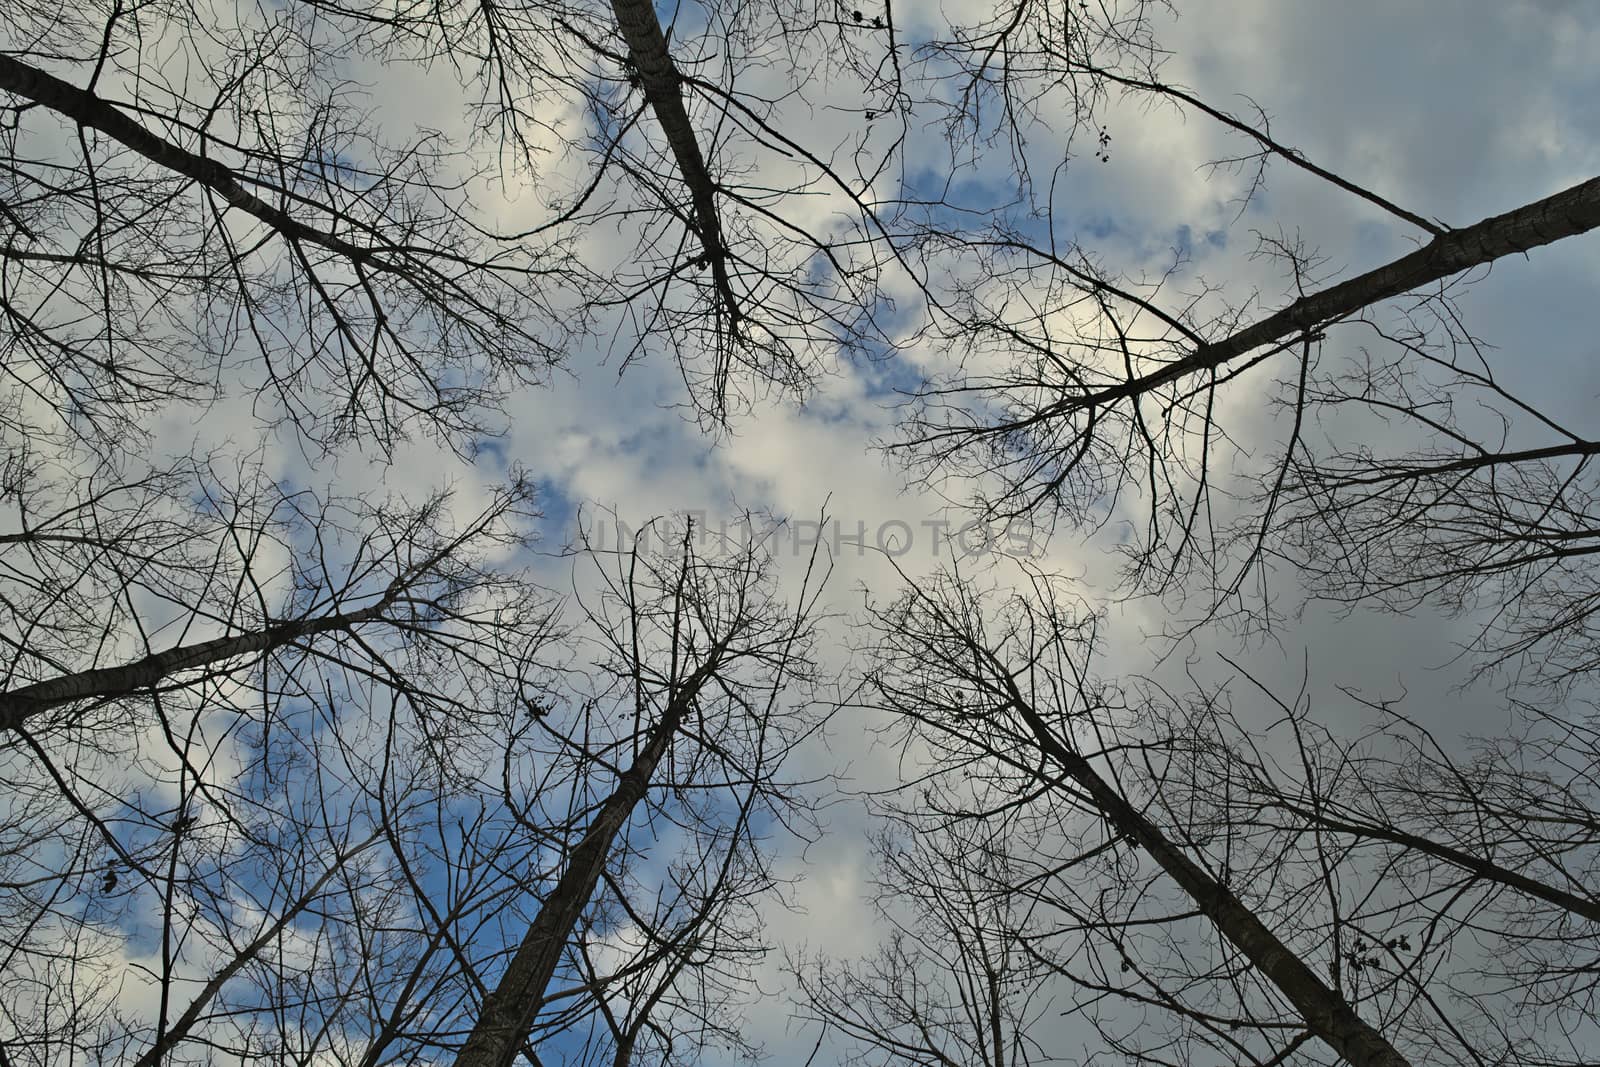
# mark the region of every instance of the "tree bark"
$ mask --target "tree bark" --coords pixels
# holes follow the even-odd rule
[[[1381,267],[1302,298],[1266,318],[1219,341],[1198,346],[1191,353],[1161,369],[1085,395],[1065,398],[1054,406],[1062,410],[1096,408],[1138,396],[1189,375],[1210,370],[1268,344],[1316,330],[1378,302],[1512,254],[1521,253],[1600,227],[1600,176],[1546,198],[1460,229],[1443,233],[1418,250]]]
[[[53,708],[83,700],[124,696],[152,686],[177,672],[202,668],[241,656],[267,652],[309,636],[340,630],[381,618],[390,598],[354,612],[283,622],[258,631],[169,649],[117,667],[97,668],[25,685],[0,695],[0,734],[21,727],[29,718]]]
[[[1021,693],[1008,673],[999,669],[1011,701],[1041,747],[1088,794],[1104,816],[1121,833],[1145,849],[1211,921],[1292,1004],[1307,1027],[1354,1067],[1409,1067],[1409,1061],[1376,1029],[1364,1022],[1338,992],[1326,984],[1255,915],[1230,889],[1188,858],[1160,830],[1099,775],[1085,758],[1059,741]]]
[[[1361,838],[1381,840],[1431,856],[1485,880],[1499,883],[1600,924],[1600,902],[1549,885],[1466,852],[1405,831],[1375,823],[1355,823],[1306,810],[1294,805],[1284,804],[1284,809],[1308,820],[1331,832]]]
[[[716,189],[687,113],[682,93],[682,79],[671,58],[652,0],[612,0],[612,10],[644,93],[666,137],[691,196],[694,224],[703,252],[713,272],[713,281],[735,327],[740,317],[727,271],[727,253],[715,199]]]
[[[716,670],[725,647],[719,643],[670,699],[660,721],[652,728],[646,744],[605,802],[570,857],[569,864],[535,917],[500,981],[485,999],[471,1033],[455,1059],[456,1067],[509,1067],[535,1023],[547,986],[555,972],[572,930],[589,901],[610,856],[616,838],[646,791],[678,728],[690,710],[702,686]]]
[[[6,55],[0,55],[0,89],[27,99],[104,134],[155,163],[191,179],[221,195],[234,206],[263,221],[287,238],[306,241],[380,270],[390,269],[388,264],[374,258],[378,250],[360,245],[300,222],[289,213],[266,202],[245,189],[231,169],[216,160],[190,152],[153,133],[98,96]]]

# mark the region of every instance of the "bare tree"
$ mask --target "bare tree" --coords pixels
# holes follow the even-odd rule
[[[189,39],[215,80],[214,95],[194,98],[157,68],[120,69],[120,56],[144,34],[183,29],[182,10],[115,4],[91,36],[44,47],[0,56],[0,86],[9,96],[5,151],[9,232],[3,252],[8,377],[16,393],[60,414],[58,425],[8,412],[12,433],[54,432],[107,449],[137,433],[136,413],[170,401],[205,402],[238,370],[261,397],[258,414],[287,422],[307,441],[334,443],[355,438],[387,444],[417,420],[456,441],[481,429],[483,412],[512,382],[535,379],[555,359],[551,327],[559,254],[495,239],[472,222],[430,136],[398,147],[366,143],[353,110],[330,84],[322,43],[287,13],[275,24],[241,28],[234,38]],[[79,85],[38,65],[51,53],[75,58]],[[66,24],[92,20],[91,8]]]
[[[42,1063],[106,1052],[166,1060],[178,1047],[260,1048],[240,1009],[243,989],[273,986],[262,970],[298,941],[317,959],[317,945],[406,888],[373,862],[378,842],[408,837],[440,786],[473,774],[465,759],[516,706],[514,693],[539,679],[541,650],[556,637],[551,599],[513,574],[490,573],[486,559],[519,543],[528,490],[517,487],[464,527],[453,528],[442,498],[419,509],[278,492],[245,474],[232,482],[206,474],[198,500],[171,494],[165,480],[83,482],[70,495],[36,484],[18,497],[4,548],[8,618],[3,751],[10,797],[5,844],[6,911],[13,919],[4,972],[13,1052]],[[291,1014],[307,1004],[289,995],[272,1010]],[[55,1004],[64,982],[80,1004]]]
[[[1168,589],[1199,572],[1216,608],[1234,604],[1270,560],[1289,558],[1325,596],[1464,604],[1483,575],[1529,593],[1485,644],[1496,658],[1543,664],[1554,677],[1586,670],[1589,434],[1551,423],[1498,382],[1448,300],[1466,272],[1594,228],[1600,199],[1594,180],[1468,226],[1448,227],[1306,157],[1259,117],[1246,121],[1161,78],[1149,2],[1054,6],[1025,0],[908,37],[892,13],[830,4],[715,5],[667,27],[647,4],[412,5],[400,11],[319,0],[210,27],[183,4],[87,6],[65,20],[25,8],[0,72],[9,107],[4,303],[17,403],[3,409],[13,437],[50,430],[111,447],[153,406],[211,398],[237,374],[262,415],[294,424],[304,442],[387,441],[419,424],[469,449],[509,387],[541,376],[573,336],[626,319],[624,361],[658,346],[676,354],[698,411],[719,422],[756,388],[804,392],[841,348],[877,354],[918,338],[878,323],[886,270],[926,301],[931,331],[954,351],[1004,352],[1009,369],[930,381],[911,410],[902,444],[925,471],[992,474],[978,501],[991,514],[1094,521],[1123,493],[1137,490],[1147,525],[1133,558],[1136,588]],[[1427,242],[1414,252],[1336,284],[1323,284],[1314,251],[1273,237],[1261,249],[1284,262],[1291,300],[1264,312],[1221,294],[1113,276],[1089,249],[1012,225],[1019,210],[1052,211],[1030,136],[1065,115],[1064,137],[1110,137],[1098,116],[1113,92],[1198,114],[1246,140],[1229,165],[1291,165],[1383,211]],[[1273,371],[1288,415],[1278,461],[1261,467],[1256,506],[1215,530],[1211,491],[1229,430],[1214,419],[1218,391]],[[450,78],[478,120],[478,141],[453,146],[437,133],[367,121],[348,74],[368,58]],[[953,175],[967,168],[1016,183],[1014,203],[976,206],[906,188],[884,197],[908,128],[941,113]],[[800,132],[813,77],[852,87],[862,100],[859,135]],[[1410,447],[1374,454],[1356,428],[1334,424],[1328,449],[1310,439],[1317,420],[1354,409],[1408,424]],[[549,173],[572,187],[521,209],[528,223],[511,233],[470,205]],[[184,42],[206,83],[184,84],[133,46],[159,34]],[[1370,328],[1380,354],[1323,369],[1325,350]],[[1467,397],[1485,400],[1509,422],[1460,420]],[[578,242],[603,227],[619,234],[614,256]],[[1416,305],[1398,329],[1389,308],[1407,295]]]
[[[1194,819],[1194,812],[1167,809],[1162,797],[1167,773],[1160,756],[1175,744],[1168,735],[1140,736],[1141,704],[1091,673],[1096,621],[1055,580],[1033,573],[1022,592],[991,606],[971,585],[951,575],[913,590],[876,618],[874,702],[900,720],[908,756],[927,769],[921,804],[949,820],[1029,819],[1025,833],[1006,836],[1030,849],[1012,892],[1021,895],[1043,935],[1023,940],[1038,961],[1084,992],[1089,1008],[1109,997],[1165,1017],[1166,1026],[1133,1026],[1115,1014],[1092,1016],[1114,1050],[1150,1062],[1182,1062],[1197,1045],[1256,1062],[1288,1057],[1311,1036],[1353,1065],[1411,1063],[1396,1034],[1391,1004],[1370,990],[1343,986],[1321,966],[1328,944],[1289,913],[1272,910],[1272,888],[1281,874],[1267,854],[1245,864],[1230,843],[1237,827]]]
[[[1036,1033],[1051,1009],[1049,971],[1026,943],[1042,932],[1029,923],[1029,903],[1011,890],[1020,874],[1010,860],[1004,836],[982,823],[934,821],[905,812],[905,836],[888,832],[876,839],[878,912],[890,927],[887,943],[873,956],[853,962],[801,957],[790,965],[801,999],[800,1011],[841,1044],[844,1062],[952,1067],[965,1064],[1004,1067],[1053,1062],[1062,1057]]]
[[[1496,390],[1492,373],[1430,352],[1416,339],[1397,356],[1421,364],[1417,369],[1358,367],[1352,383],[1312,377],[1315,355],[1331,328],[1393,298],[1439,286],[1466,271],[1600,226],[1600,178],[1475,224],[1440,234],[1414,253],[1338,284],[1315,289],[1303,249],[1276,248],[1292,266],[1301,297],[1245,326],[1232,310],[1210,322],[1195,319],[1197,298],[1166,308],[1158,300],[1161,283],[1142,287],[1107,275],[1086,252],[1055,252],[1014,236],[944,237],[943,242],[982,256],[983,270],[1000,284],[964,293],[946,335],[960,345],[1006,350],[1016,358],[1010,371],[933,383],[918,396],[901,446],[930,468],[979,472],[999,478],[995,496],[980,499],[982,510],[1006,518],[1059,512],[1075,522],[1092,522],[1122,490],[1145,489],[1151,519],[1137,567],[1158,586],[1212,545],[1199,525],[1211,481],[1208,460],[1227,432],[1214,422],[1215,393],[1260,364],[1289,365],[1286,387],[1295,418],[1281,467],[1269,472],[1257,526],[1272,530],[1286,493],[1326,508],[1316,494],[1331,492],[1312,477],[1320,462],[1300,436],[1317,408],[1356,403],[1409,418],[1452,437],[1463,453],[1347,469],[1334,463],[1333,484],[1359,494],[1363,484],[1395,486],[1396,497],[1429,477],[1452,485],[1472,472],[1586,455],[1563,430],[1563,444],[1511,454],[1477,446],[1430,416],[1431,405],[1404,390],[1413,375],[1440,368],[1455,378],[1443,388],[1489,396]],[[998,312],[1013,291],[1045,294],[1046,305],[1015,321]],[[1430,525],[1450,526],[1447,500]],[[1059,334],[1045,323],[1086,323]],[[1331,514],[1317,529],[1339,532]],[[1505,397],[1507,416],[1518,414],[1514,397]]]
[[[787,611],[772,600],[758,545],[746,545],[729,558],[700,561],[694,554],[692,525],[685,528],[680,556],[664,566],[627,552],[592,615],[608,656],[600,665],[630,726],[622,738],[591,757],[614,767],[615,783],[591,806],[581,835],[478,1013],[456,1063],[510,1065],[533,1028],[582,915],[620,850],[636,808],[694,827],[716,817],[711,793],[724,788],[739,796],[734,823],[727,827],[729,856],[748,847],[748,805],[781,806],[785,799],[770,777],[783,755],[805,732],[784,721],[790,688],[808,680],[809,617],[821,589],[807,581],[799,589],[797,610]],[[623,1029],[616,1054],[626,1062],[637,1039],[638,1025]],[[624,912],[635,924],[649,915],[627,905],[627,888],[614,882]],[[666,942],[686,935],[670,928],[642,932]],[[687,937],[703,923],[692,921]]]
[[[135,429],[128,410],[208,399],[240,373],[263,413],[318,443],[389,442],[418,424],[461,448],[497,426],[496,408],[511,387],[537,381],[590,326],[621,333],[624,363],[657,348],[678,358],[693,406],[719,422],[754,389],[803,392],[829,367],[834,349],[888,341],[875,324],[878,273],[896,255],[891,237],[898,199],[872,189],[894,167],[910,104],[891,25],[843,18],[835,5],[709,5],[697,18],[664,28],[650,4],[385,5],[316,1],[212,17],[181,4],[92,3],[64,18],[25,6],[0,55],[0,91],[6,92],[4,240],[0,252],[12,384],[67,415],[59,431],[106,445]],[[474,112],[472,138],[378,121],[356,80],[373,59],[436,81]],[[867,115],[897,115],[877,136],[807,137],[789,129],[817,69],[860,87]],[[139,44],[172,39],[178,54],[159,59]]]
[[[1348,694],[1376,722],[1365,731],[1337,730],[1314,711],[1308,691],[1284,701],[1257,685],[1248,695],[1264,698],[1266,716],[1237,717],[1217,701],[1196,702],[1173,721],[1173,736],[1185,738],[1180,772],[1168,777],[1167,804],[1230,831],[1240,852],[1267,858],[1279,869],[1314,872],[1314,878],[1281,878],[1272,883],[1276,909],[1319,925],[1338,949],[1328,965],[1346,986],[1382,989],[1388,998],[1405,1004],[1413,1040],[1443,1060],[1540,1064],[1584,1062],[1593,1034],[1595,936],[1600,910],[1594,889],[1599,852],[1593,779],[1596,757],[1593,715],[1520,708],[1507,735],[1466,744],[1442,739],[1403,715],[1399,703]],[[1246,725],[1270,717],[1270,727]]]
[[[1245,719],[1232,710],[1246,697],[1223,686],[1177,696],[1148,682],[1115,684],[1093,674],[1098,622],[1058,579],[1028,570],[1022,594],[985,594],[957,575],[922,584],[876,618],[874,702],[890,713],[913,781],[900,805],[931,830],[965,840],[942,861],[976,878],[1028,963],[1057,979],[1056,1007],[1092,1022],[1106,1048],[1144,1063],[1190,1063],[1203,1049],[1244,1063],[1322,1062],[1318,1044],[1347,1062],[1583,1063],[1593,1033],[1596,832],[1593,715],[1527,705],[1518,709],[1513,731],[1462,748],[1403,716],[1395,702],[1352,694],[1377,721],[1369,731],[1341,733],[1313,717],[1306,690],[1291,702],[1272,697]],[[805,985],[815,1011],[892,1062],[937,1062],[899,1030],[915,1013],[867,1007],[888,989],[913,990],[925,1007],[938,1003],[921,984],[891,985],[906,967],[881,969],[873,990],[833,996],[816,980]],[[900,902],[959,899],[929,871],[943,869],[925,857],[898,867],[883,891]]]
[[[1012,143],[1012,168],[1036,214],[1023,218],[976,216],[972,226],[930,225],[916,244],[924,262],[944,264],[955,283],[930,292],[930,333],[957,361],[910,397],[893,449],[928,480],[966,479],[974,507],[987,518],[1094,529],[1112,518],[1138,526],[1127,541],[1129,592],[1197,593],[1205,620],[1235,614],[1251,625],[1273,620],[1274,565],[1286,562],[1313,595],[1407,609],[1425,603],[1461,612],[1504,604],[1480,638],[1489,664],[1514,666],[1529,680],[1559,681],[1589,670],[1596,577],[1586,563],[1593,529],[1592,432],[1553,417],[1507,379],[1507,368],[1527,363],[1512,353],[1502,367],[1463,318],[1455,299],[1488,265],[1588,233],[1600,224],[1600,179],[1591,179],[1471,224],[1448,225],[1311,159],[1272,129],[1264,109],[1244,119],[1163,78],[1140,4],[1112,5],[1120,17],[1102,26],[1073,19],[1069,5],[1009,4],[938,49],[966,89],[954,99],[951,121],[969,137]],[[1045,174],[1031,175],[1026,144],[1049,110],[1107,138],[1096,111],[1111,92],[1217,124],[1244,141],[1240,154],[1214,162],[1212,170],[1250,168],[1245,201],[1263,187],[1269,162],[1295,168],[1381,211],[1419,245],[1415,250],[1341,280],[1331,280],[1317,251],[1293,236],[1293,219],[1260,236],[1259,254],[1282,265],[1286,297],[1276,304],[1231,295],[1226,279],[1194,280],[1177,252],[1167,272],[1122,276],[1055,211]],[[1273,411],[1270,449],[1257,440],[1267,419],[1243,429],[1218,414],[1246,396],[1251,412]]]
[[[149,420],[185,405],[242,402],[309,455],[356,446],[383,454],[418,428],[465,453],[493,429],[508,390],[536,381],[593,322],[636,315],[626,360],[661,340],[681,359],[692,403],[721,420],[748,375],[784,390],[806,388],[835,344],[870,336],[880,221],[867,191],[893,153],[803,148],[771,121],[789,92],[733,89],[743,55],[768,49],[777,31],[731,9],[672,44],[649,6],[389,10],[319,3],[227,13],[116,2],[57,13],[24,7],[0,46],[5,171],[0,273],[4,358],[6,675],[0,707],[8,785],[6,1012],[0,1054],[33,1060],[338,1057],[379,1064],[489,1034],[502,1061],[544,1036],[595,1027],[624,1063],[639,1049],[671,1060],[713,1040],[739,1041],[723,1007],[759,946],[752,908],[773,886],[755,826],[805,823],[777,768],[808,728],[792,703],[804,687],[813,586],[794,615],[774,605],[759,546],[716,558],[631,556],[571,637],[558,623],[558,600],[517,570],[533,491],[516,481],[478,518],[456,527],[448,501],[320,499],[219,459],[146,469]],[[373,122],[354,80],[371,56],[447,74],[485,120],[474,139]],[[542,195],[528,227],[502,226],[507,189],[534,180],[554,147],[572,196]],[[790,190],[737,182],[745,148],[807,166]],[[590,267],[573,250],[601,222],[638,242]],[[848,207],[844,219],[790,214],[818,186]],[[805,40],[869,37],[856,27],[811,17]],[[854,44],[825,52],[845,69],[874,69]],[[499,1008],[515,998],[533,1014],[498,1032]],[[657,871],[673,827],[685,853]],[[720,77],[700,57],[732,47]],[[601,964],[600,941],[635,947]],[[563,124],[532,116],[572,106]]]
[[[734,1010],[765,947],[757,906],[780,891],[765,849],[773,826],[810,834],[807,786],[783,778],[784,758],[818,727],[810,646],[821,573],[784,604],[762,544],[702,546],[682,527],[670,551],[582,552],[598,593],[558,597],[523,570],[536,494],[520,475],[465,518],[447,495],[342,495],[279,482],[265,460],[147,455],[166,419],[217,404],[313,462],[427,435],[465,457],[506,422],[505,401],[605,336],[622,365],[658,352],[676,361],[686,407],[716,427],[769,394],[803,398],[838,362],[934,341],[956,369],[913,396],[897,447],[928,477],[973,476],[985,515],[1091,527],[1136,498],[1131,590],[1200,592],[1203,617],[1272,621],[1270,578],[1286,563],[1314,595],[1396,609],[1497,607],[1479,640],[1488,660],[1564,686],[1594,668],[1594,434],[1559,422],[1506,382],[1452,300],[1474,271],[1600,227],[1600,178],[1456,228],[1308,157],[1266,121],[1225,110],[1163,76],[1151,1],[1006,2],[954,15],[816,0],[690,4],[670,16],[643,0],[225,5],[99,0],[67,9],[19,3],[0,36],[0,775],[6,786],[0,830],[0,1062],[272,1060],[679,1063],[715,1047],[755,1056]],[[1404,760],[1317,729],[1290,703],[1291,771],[1232,724],[1217,693],[1185,698],[1094,677],[1095,618],[1046,575],[1024,571],[1023,593],[997,606],[957,575],[913,590],[875,621],[873,699],[901,723],[914,800],[893,812],[912,844],[883,841],[882,909],[898,931],[876,961],[801,967],[812,1014],[879,1062],[1022,1064],[1065,1057],[1037,1034],[1045,999],[1091,1021],[1113,1052],[1156,1063],[1207,1053],[1266,1065],[1331,1054],[1360,1065],[1441,1058],[1578,1063],[1593,1003],[1593,729],[1584,713],[1556,706],[1465,762],[1402,720],[1380,735]],[[1069,160],[1113,151],[1103,115],[1114,93],[1204,118],[1242,139],[1248,198],[1273,166],[1294,167],[1395,220],[1419,247],[1339,282],[1295,239],[1262,238],[1287,283],[1280,303],[1119,273],[1057,230],[1052,184]],[[1284,433],[1266,462],[1225,481],[1223,400],[1264,383]],[[448,135],[389,113],[363,86],[379,77],[422,79],[465,124]],[[932,157],[909,139],[931,127],[945,138]]]
[[[805,789],[778,776],[785,755],[818,725],[804,710],[810,628],[822,575],[802,585],[793,612],[777,602],[759,541],[701,551],[687,539],[661,558],[634,549],[614,557],[603,592],[571,627],[558,623],[559,601],[503,569],[484,570],[484,551],[515,543],[519,497],[508,497],[462,531],[448,531],[445,509],[367,514],[350,503],[214,494],[209,510],[175,523],[186,535],[162,544],[154,515],[117,529],[147,485],[95,487],[7,546],[41,563],[32,586],[68,594],[39,600],[21,627],[75,635],[80,658],[15,655],[4,703],[9,816],[3,845],[8,1057],[44,1063],[101,1055],[153,1063],[216,1055],[287,1058],[328,1055],[379,1065],[467,1039],[501,1039],[500,1063],[542,1037],[602,1026],[624,1004],[628,1024],[614,1035],[617,1063],[642,1041],[669,1059],[734,1032],[718,1015],[742,966],[761,952],[752,909],[775,889],[753,821],[806,831]],[[103,638],[104,667],[71,625],[93,584],[122,574],[125,608],[107,638],[144,626],[151,650],[131,657]],[[291,574],[263,573],[271,549],[311,538],[318,554],[280,552]],[[506,1002],[532,1007],[510,1030],[494,1026]],[[127,560],[137,557],[150,578],[129,583]],[[691,1025],[697,996],[708,1026]]]

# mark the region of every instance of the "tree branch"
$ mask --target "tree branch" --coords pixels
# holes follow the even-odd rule
[[[172,648],[120,666],[93,669],[34,683],[0,694],[0,733],[16,729],[30,718],[49,709],[82,700],[123,696],[151,686],[178,672],[200,668],[245,655],[268,652],[308,636],[344,629],[379,618],[390,603],[389,598],[354,612],[284,622],[253,632]]]
[[[1061,412],[1096,408],[1142,395],[1186,376],[1212,370],[1254,350],[1294,334],[1309,333],[1371,305],[1472,268],[1586,232],[1600,226],[1600,176],[1546,198],[1439,236],[1417,251],[1371,271],[1302,298],[1262,320],[1219,341],[1198,346],[1192,353],[1161,369],[1085,395],[1066,398],[1054,406]]]
[[[651,106],[673,152],[682,177],[691,194],[694,211],[694,225],[720,297],[726,308],[735,333],[741,317],[727,271],[728,250],[724,241],[715,196],[717,189],[687,114],[682,93],[682,78],[671,58],[665,38],[651,0],[612,0],[612,9],[647,101]]]

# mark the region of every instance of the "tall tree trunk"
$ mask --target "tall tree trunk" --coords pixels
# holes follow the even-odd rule
[[[715,198],[716,189],[687,113],[681,87],[682,79],[671,58],[652,0],[612,0],[613,13],[646,97],[666,137],[691,196],[694,224],[703,252],[713,272],[713,280],[735,330],[740,318],[726,267],[728,257]]]
[[[169,649],[120,666],[92,669],[26,685],[0,694],[0,733],[19,728],[31,717],[53,708],[82,700],[126,696],[156,685],[175,673],[208,667],[242,656],[267,652],[313,635],[348,629],[362,623],[378,620],[389,605],[389,595],[383,601],[353,612],[282,622],[257,631]]]
[[[590,899],[609,858],[617,836],[646,792],[657,768],[707,679],[716,671],[725,646],[719,643],[670,699],[661,718],[650,731],[647,742],[604,803],[572,853],[568,866],[530,925],[516,953],[495,988],[487,996],[472,1030],[455,1061],[456,1067],[509,1067],[532,1029],[548,986],[572,931]]]
[[[98,96],[6,55],[0,55],[0,90],[22,97],[104,134],[155,163],[195,181],[225,198],[229,203],[272,227],[286,238],[305,241],[381,270],[388,266],[373,256],[379,250],[356,244],[303,223],[284,210],[267,203],[244,188],[232,171],[219,161],[190,152],[158,136]]]
[[[1186,856],[1159,829],[1098,774],[1086,759],[1061,742],[1022,694],[1008,672],[998,669],[1011,701],[1040,746],[1088,794],[1104,816],[1118,831],[1145,849],[1208,918],[1294,1006],[1307,1027],[1354,1067],[1409,1067],[1409,1061],[1377,1030],[1363,1021],[1339,993],[1324,982],[1223,884]]]
[[[1600,227],[1600,176],[1545,198],[1460,229],[1444,232],[1418,250],[1371,271],[1306,296],[1262,320],[1215,342],[1199,345],[1191,353],[1158,370],[1091,393],[1063,398],[1055,407],[1065,410],[1100,407],[1140,395],[1189,375],[1213,369],[1261,347],[1319,329],[1371,305],[1509,255],[1521,253]]]
[[[1397,828],[1374,822],[1355,822],[1309,810],[1287,802],[1280,802],[1284,810],[1308,820],[1328,831],[1357,838],[1384,841],[1431,856],[1480,878],[1498,883],[1600,924],[1600,900],[1579,895],[1547,884],[1467,852]]]

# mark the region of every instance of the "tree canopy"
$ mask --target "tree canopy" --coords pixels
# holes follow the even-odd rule
[[[1562,38],[1600,40],[1596,17],[1553,4],[1460,15],[1537,42],[1559,162],[1469,208],[1353,143],[1274,122],[1274,100],[1214,92],[1217,16],[1186,33],[1177,2],[1016,0],[912,9],[827,2],[99,0],[63,7],[12,0],[0,31],[0,886],[0,1063],[677,1064],[726,1059],[1002,1067],[1049,1063],[1586,1064],[1600,1055],[1600,721],[1592,701],[1600,587],[1591,305],[1542,279],[1566,351],[1496,332],[1477,295],[1523,265],[1558,262],[1590,290],[1600,205],[1593,127],[1565,126],[1589,65],[1558,50]],[[1399,618],[1449,625],[1454,687],[1364,676],[1336,639]],[[1422,76],[1390,110],[1445,122]],[[829,864],[848,872],[831,921],[812,890]],[[1324,27],[1364,26],[1379,14],[1341,8]],[[632,500],[592,491],[613,470]]]

